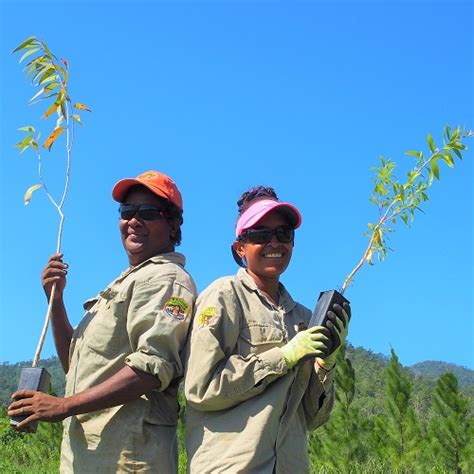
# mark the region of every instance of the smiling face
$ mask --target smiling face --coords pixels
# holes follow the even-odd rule
[[[135,266],[156,255],[173,251],[174,247],[173,241],[171,235],[176,232],[172,225],[166,218],[162,217],[158,219],[148,221],[138,218],[138,215],[134,215],[130,220],[120,219],[119,224],[123,246],[128,256],[130,265]],[[138,205],[147,204],[163,209],[163,200],[144,187],[133,187],[125,198],[123,204],[131,204]]]
[[[285,271],[291,259],[293,246],[293,242],[286,243],[282,243],[278,241],[274,234],[271,241],[266,244],[258,244],[234,241],[234,248],[241,258],[245,259],[248,273],[260,280],[278,280],[280,275]],[[263,227],[273,229],[283,226],[289,226],[289,221],[276,210],[272,211],[259,221],[253,228],[261,228]]]

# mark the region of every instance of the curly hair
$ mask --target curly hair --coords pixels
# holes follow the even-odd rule
[[[243,193],[237,202],[239,217],[249,207],[252,202],[258,199],[272,199],[278,201],[277,195],[274,189],[270,187],[260,185],[251,188],[247,191]]]

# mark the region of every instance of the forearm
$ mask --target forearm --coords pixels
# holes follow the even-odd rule
[[[67,373],[69,368],[69,350],[73,333],[73,329],[68,319],[62,296],[54,299],[51,318],[52,322],[52,328],[55,345],[57,353],[65,373]]]
[[[87,413],[124,404],[133,400],[138,399],[141,395],[159,387],[159,381],[155,376],[126,366],[107,380],[100,384],[78,393],[64,399],[66,406],[66,416],[70,416],[83,413]]]
[[[199,411],[213,411],[227,409],[262,393],[269,384],[286,373],[288,369],[281,353],[276,347],[264,353],[245,358],[238,355],[231,355],[220,368],[209,374],[209,366],[204,356],[190,362],[185,379],[185,394],[189,404]]]

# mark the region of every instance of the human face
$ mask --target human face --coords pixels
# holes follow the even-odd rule
[[[130,220],[120,218],[119,227],[124,248],[128,256],[130,265],[135,266],[152,257],[158,254],[170,252],[174,250],[174,246],[171,235],[175,230],[167,219],[163,217],[155,220],[146,221],[140,219],[136,213]],[[123,204],[132,204],[137,205],[148,204],[159,208],[163,208],[163,200],[144,187],[139,187],[131,190],[127,195]]]
[[[247,265],[247,271],[260,279],[279,279],[279,276],[285,271],[290,261],[294,242],[282,243],[278,241],[274,234],[271,241],[266,244],[258,244],[243,242],[234,242],[234,248],[241,258],[245,258]],[[279,210],[273,210],[256,224],[253,228],[257,228],[264,227],[274,229],[283,226],[289,225],[288,220],[277,211]]]

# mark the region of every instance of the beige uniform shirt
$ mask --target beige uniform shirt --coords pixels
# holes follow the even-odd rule
[[[143,472],[177,473],[177,452],[176,429],[179,408],[177,400],[178,384],[183,374],[182,351],[186,339],[196,292],[192,279],[184,270],[185,256],[174,252],[156,256],[123,273],[96,297],[84,303],[86,313],[73,335],[70,350],[70,364],[66,379],[66,397],[103,382],[127,365],[133,368],[155,375],[161,384],[159,388],[123,405],[71,417],[65,420],[61,460],[61,472],[88,473]]]
[[[294,368],[289,370],[279,348],[295,335],[299,329],[306,328],[312,314],[309,310],[294,301],[281,285],[280,307],[275,307],[258,289],[254,280],[241,268],[235,277],[224,277],[214,282],[198,298],[189,346],[185,382],[185,393],[187,400],[186,425],[186,441],[190,473],[308,473],[307,431],[316,428],[328,419],[334,400],[332,372],[316,369],[312,360],[301,362]]]

